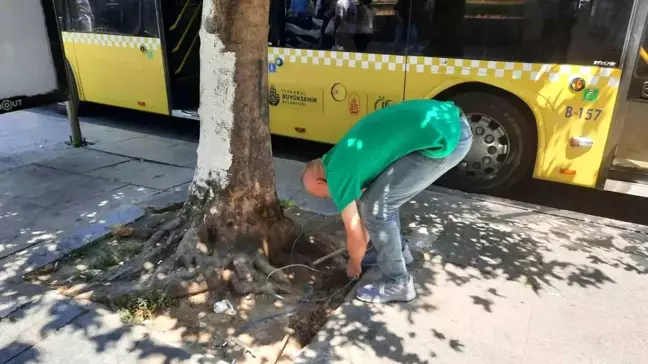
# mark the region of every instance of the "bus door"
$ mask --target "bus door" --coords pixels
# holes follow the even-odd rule
[[[269,55],[268,64],[270,123],[272,133],[328,143],[336,143],[353,124],[367,114],[403,99],[406,61],[407,17],[399,8],[401,1],[335,0],[319,0],[315,2],[300,0],[285,1],[271,0],[270,9]]]
[[[628,72],[632,72],[632,75],[627,96],[626,107],[621,134],[616,149],[613,166],[615,170],[645,174],[648,170],[648,53],[648,25],[645,25],[641,45],[637,51],[636,63],[634,66],[630,65]]]
[[[160,38],[158,9],[156,0],[56,0],[58,9],[65,9],[64,13],[59,15],[66,56],[73,71],[81,100],[127,108],[164,114],[169,114],[169,104],[167,94],[167,81],[162,43]]]

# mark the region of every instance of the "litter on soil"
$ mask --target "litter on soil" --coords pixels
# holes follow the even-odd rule
[[[117,310],[124,321],[135,324],[143,324],[153,330],[163,332],[169,340],[174,340],[201,352],[207,352],[228,362],[235,359],[237,363],[290,363],[301,348],[308,344],[333,311],[342,304],[353,283],[346,275],[346,257],[339,255],[325,261],[315,267],[318,272],[299,266],[293,266],[282,270],[291,281],[292,293],[279,295],[267,294],[234,296],[227,292],[210,291],[181,299],[173,300],[156,293],[137,297],[128,297],[111,303],[111,308]],[[64,290],[77,284],[90,282],[100,274],[120,266],[146,248],[144,244],[155,226],[173,217],[172,212],[148,216],[129,226],[114,227],[112,236],[92,244],[30,274],[25,278],[32,282],[51,286]],[[295,207],[289,207],[285,214],[303,227],[298,237],[290,247],[291,264],[311,266],[313,261],[344,245],[344,231],[339,219],[304,212]],[[214,312],[214,304],[227,299],[234,308]]]

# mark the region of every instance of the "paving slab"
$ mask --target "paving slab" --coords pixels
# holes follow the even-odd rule
[[[126,204],[105,214],[97,222],[63,237],[59,240],[40,243],[18,252],[0,261],[0,281],[9,279],[19,277],[33,270],[55,261],[75,250],[95,241],[109,234],[113,226],[127,224],[143,216],[146,212],[142,208],[132,205]]]
[[[179,166],[194,167],[197,160],[197,143],[162,137],[131,131],[102,127],[98,127],[111,130],[105,134],[101,133],[96,133],[97,142],[90,145],[88,148],[134,158]]]
[[[159,340],[155,335],[150,335],[144,327],[123,324],[118,315],[100,307],[96,308],[80,316],[8,362],[12,364],[34,362],[53,364],[85,364],[89,362],[101,364],[124,363],[142,363],[154,364],[216,362],[207,358],[199,360],[202,356],[193,354],[185,348]]]
[[[7,363],[26,363],[35,359],[41,363],[87,363],[90,357],[92,363],[121,363],[137,345],[139,340],[143,339],[145,333],[142,328],[124,325],[115,315],[105,310],[94,310],[85,314],[11,360]]]
[[[330,199],[320,199],[310,196],[303,188],[300,176],[305,163],[301,162],[277,158],[274,158],[275,165],[276,187],[277,193],[279,198],[293,201],[296,205],[305,210],[325,215],[331,215],[338,214],[337,209]]]
[[[184,142],[169,149],[167,153],[163,154],[163,156],[168,154],[169,158],[161,161],[169,164],[178,165],[182,166],[195,168],[197,161],[197,143]]]
[[[111,191],[126,185],[125,183],[81,175],[39,165],[30,165],[5,172],[0,175],[0,192],[3,197],[25,198],[26,203],[35,204],[45,207],[51,207],[64,208],[74,203],[86,200],[104,192]]]
[[[53,148],[47,149],[35,149],[23,151],[13,151],[10,153],[0,154],[0,173],[9,170],[40,162],[41,160],[50,159],[60,155],[64,155],[72,149],[72,147],[64,144],[62,144]]]
[[[155,195],[138,204],[140,206],[147,209],[151,209],[155,211],[163,211],[182,204],[187,200],[189,191],[190,183],[186,183]]]
[[[109,200],[116,194],[122,194],[128,190],[119,191],[127,184],[68,172],[52,168],[35,165],[29,165],[0,174],[0,259],[31,245],[55,239],[77,224],[81,217],[77,215],[82,213],[88,206],[85,202],[101,196],[101,201]]]
[[[93,148],[96,146],[101,146],[106,144],[115,143],[139,137],[146,137],[147,134],[119,128],[89,123],[82,123],[82,134],[89,144],[88,148]]]
[[[143,159],[164,162],[158,159],[158,155],[165,155],[168,159],[172,155],[167,151],[175,146],[186,143],[178,140],[158,138],[145,136],[140,136],[114,142],[102,142],[91,146],[90,148],[93,149],[116,154],[139,159]]]
[[[20,111],[2,115],[2,128],[0,128],[0,140],[2,140],[0,147],[0,155],[13,155],[31,150],[40,150],[45,151],[58,149],[64,146],[64,142],[69,141],[69,127],[65,122],[61,123],[55,121],[51,118],[31,111]]]
[[[129,158],[107,153],[99,152],[83,148],[71,150],[64,154],[53,158],[39,161],[38,164],[49,167],[67,171],[70,172],[80,173],[87,172],[104,167],[128,161]]]
[[[475,194],[445,188],[433,185],[428,188],[428,191],[479,201],[487,202],[491,205],[496,205],[512,207],[516,209],[521,209],[529,211],[534,211],[542,214],[575,220],[588,223],[595,225],[602,225],[630,231],[634,231],[648,234],[648,226],[592,215],[540,205],[518,201],[511,200],[504,198],[485,195]]]
[[[3,319],[16,310],[34,300],[38,299],[48,291],[47,287],[21,282],[12,284],[3,281],[0,285],[0,319]]]
[[[529,324],[528,340],[525,350],[525,363],[535,364],[552,362],[579,363],[644,363],[648,348],[648,339],[646,332],[648,321],[646,316],[626,311],[620,312],[590,305],[583,307],[564,297],[549,296],[542,298],[541,305],[536,306]],[[617,297],[620,302],[630,297]]]
[[[79,316],[86,312],[82,307],[70,299],[55,292],[47,292],[39,300],[35,300],[13,312],[5,319],[0,322],[0,363],[3,363],[17,356],[24,351],[35,345]]]
[[[140,161],[130,161],[116,165],[95,170],[87,174],[104,179],[110,179],[136,185],[163,190],[178,186],[191,181],[194,173],[193,169]]]
[[[184,142],[175,140],[174,142],[163,140],[153,139],[153,144],[160,144],[162,147],[148,149],[136,148],[128,149],[119,153],[133,157],[156,162],[186,167],[195,167],[197,160],[197,143]],[[135,143],[139,141],[138,139],[128,140],[129,143]],[[145,144],[151,144],[148,140]]]
[[[0,176],[0,193],[6,197],[22,197],[31,198],[35,197],[43,191],[42,186],[37,186],[28,185],[26,181],[57,182],[70,176],[70,173],[56,169],[35,165],[30,165],[20,168],[4,172]]]
[[[1,199],[7,206],[0,206],[0,211],[8,210],[0,216],[0,227],[5,227],[0,232],[0,259],[35,244],[44,243],[55,243],[72,232],[86,227],[99,221],[104,214],[125,204],[136,203],[146,199],[158,192],[156,190],[138,186],[129,185],[118,189],[100,194],[94,197],[62,209],[55,206],[45,208],[25,201],[21,199]]]
[[[40,205],[28,199],[0,196],[0,257],[4,256],[8,254],[5,250],[25,233],[36,225],[33,223],[43,217],[47,217],[51,209]],[[39,231],[38,229],[33,231]]]

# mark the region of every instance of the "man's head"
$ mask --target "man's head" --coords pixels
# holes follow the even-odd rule
[[[312,195],[321,198],[328,197],[330,196],[323,165],[321,158],[309,161],[302,172],[302,182],[306,190]]]

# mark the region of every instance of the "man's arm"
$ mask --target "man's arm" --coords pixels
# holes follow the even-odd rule
[[[369,239],[369,234],[359,214],[356,201],[352,201],[342,212],[342,218],[344,223],[347,236],[347,249],[350,257],[349,266],[349,270],[352,270],[353,275],[360,275],[360,270],[361,262],[366,252]]]

